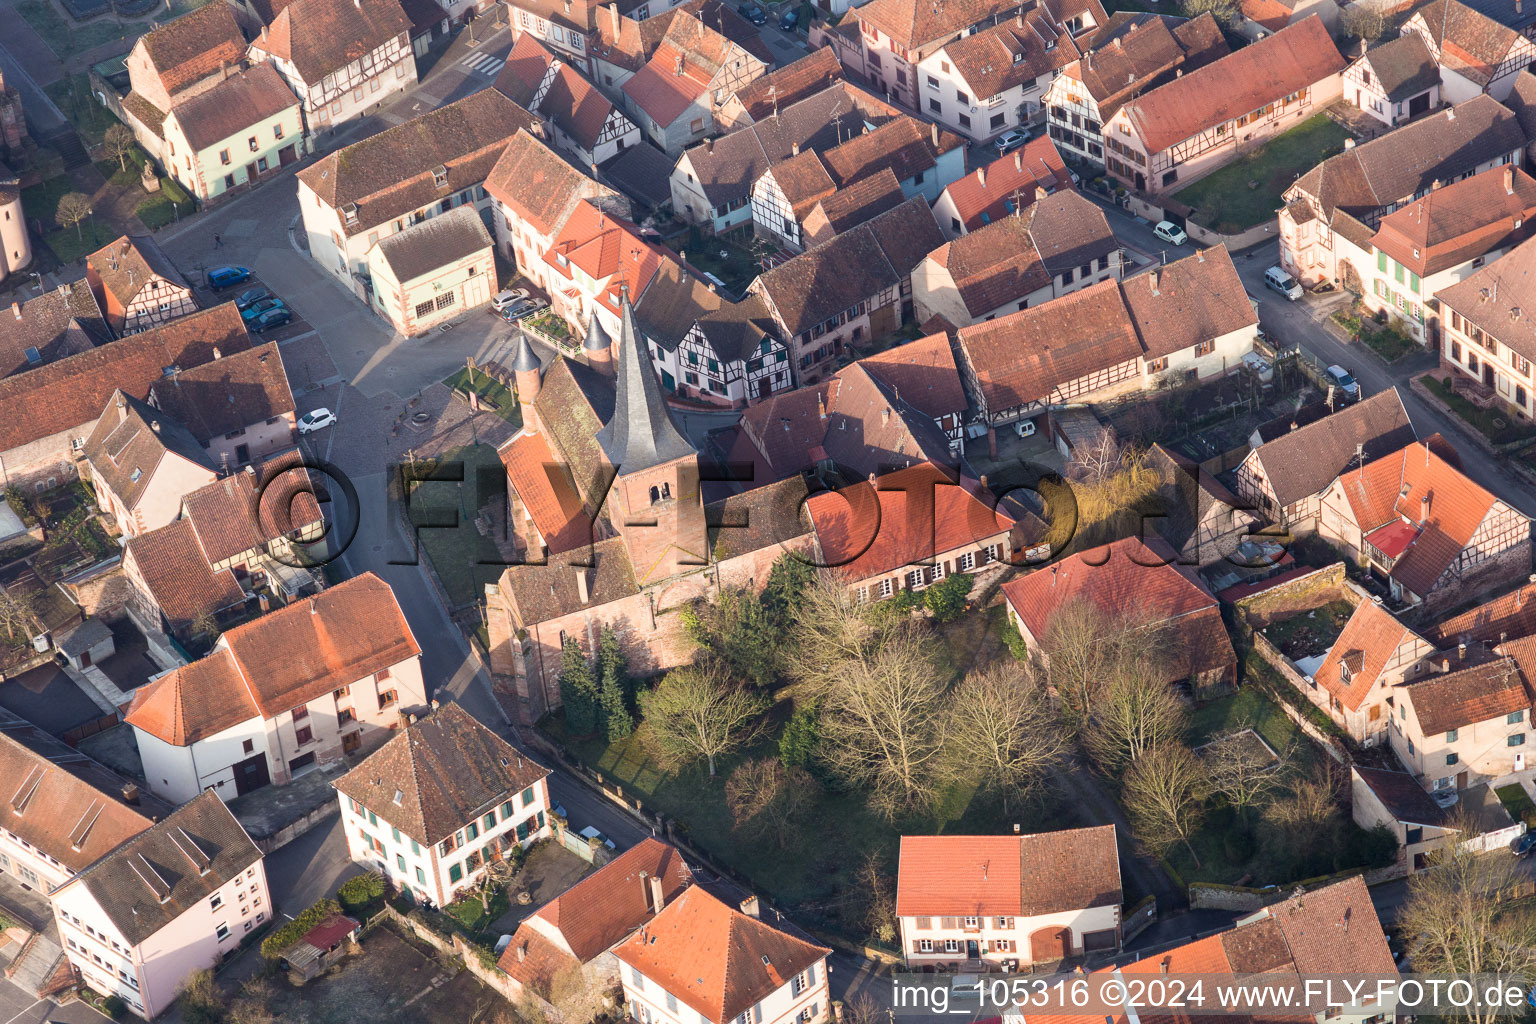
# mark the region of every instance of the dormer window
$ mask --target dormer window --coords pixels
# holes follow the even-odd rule
[[[358,221],[358,211],[356,203],[348,203],[343,206],[342,211],[346,225],[355,225]]]
[[[445,165],[440,165],[433,170],[433,175],[434,187],[439,188],[446,188],[448,172]]]

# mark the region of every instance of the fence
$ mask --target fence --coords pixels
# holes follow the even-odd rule
[[[589,842],[584,838],[566,829],[560,829],[561,841],[565,848],[590,863],[595,862],[595,851]]]
[[[118,713],[113,713],[78,725],[68,730],[62,734],[62,740],[73,748],[82,740],[116,726],[120,723],[120,717]]]

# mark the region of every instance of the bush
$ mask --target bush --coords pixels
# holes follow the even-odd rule
[[[820,740],[817,709],[814,704],[807,704],[796,708],[781,734],[778,747],[780,761],[787,767],[807,767],[813,760]]]
[[[1015,624],[1010,617],[1004,616],[1000,624],[1002,639],[1010,654],[1016,661],[1023,662],[1029,661],[1029,654],[1027,645]]]
[[[923,594],[923,603],[939,623],[947,623],[959,617],[965,610],[967,596],[973,585],[973,577],[965,573],[956,573],[929,587]]]
[[[115,1020],[121,1019],[127,1008],[124,1000],[115,995],[108,995],[102,1001],[101,1007],[104,1012]]]
[[[261,943],[261,955],[268,959],[277,959],[287,948],[303,938],[308,932],[330,916],[341,913],[341,907],[335,900],[327,898],[319,901],[303,911],[293,920],[286,923],[267,936]]]
[[[383,897],[385,893],[385,882],[381,875],[375,872],[368,872],[350,879],[339,888],[337,895],[342,906],[349,911],[364,907]]]

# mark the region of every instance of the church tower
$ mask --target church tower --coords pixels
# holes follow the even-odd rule
[[[614,413],[595,437],[617,475],[607,499],[608,515],[624,541],[638,583],[643,585],[707,565],[708,543],[702,500],[697,452],[678,428],[666,404],[646,344],[636,328],[626,286],[621,296],[621,331],[617,341]]]

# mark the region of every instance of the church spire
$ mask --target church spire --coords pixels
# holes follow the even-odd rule
[[[683,458],[696,457],[697,453],[678,428],[664,399],[646,343],[636,328],[626,282],[621,287],[621,328],[618,340],[614,413],[610,420],[598,433],[596,438],[611,464],[623,475]]]

